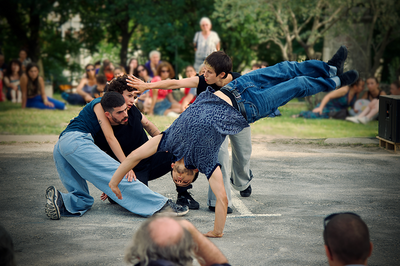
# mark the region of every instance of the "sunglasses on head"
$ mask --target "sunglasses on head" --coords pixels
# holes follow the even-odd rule
[[[325,230],[327,225],[331,219],[334,219],[332,218],[340,214],[346,214],[353,215],[359,218],[361,218],[360,216],[352,212],[343,212],[339,213],[334,213],[327,216],[324,220],[324,230]]]

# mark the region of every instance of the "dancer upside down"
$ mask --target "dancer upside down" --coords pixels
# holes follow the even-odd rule
[[[220,167],[217,159],[220,146],[227,135],[237,134],[252,123],[271,114],[279,107],[296,97],[306,97],[323,91],[327,92],[353,83],[358,77],[358,72],[354,70],[343,73],[344,63],[347,56],[347,50],[345,46],[341,46],[331,60],[327,63],[315,60],[310,60],[299,63],[286,61],[273,66],[253,71],[234,80],[215,93],[209,89],[198,96],[195,102],[186,109],[173,123],[170,127],[161,134],[153,138],[131,153],[115,172],[109,184],[111,189],[120,200],[123,196],[118,185],[126,173],[144,159],[158,152],[168,152],[173,155],[172,172],[173,181],[179,186],[188,186],[193,180],[199,171],[205,174],[217,199],[215,211],[214,229],[204,235],[211,237],[222,237],[227,214],[227,200]]]

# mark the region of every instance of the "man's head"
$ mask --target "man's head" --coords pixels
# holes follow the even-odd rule
[[[125,260],[129,263],[135,264],[140,263],[143,265],[151,261],[164,260],[175,263],[178,265],[191,265],[192,261],[196,257],[195,253],[196,245],[190,233],[184,228],[181,225],[177,219],[172,217],[167,216],[167,214],[163,214],[159,215],[155,215],[143,222],[133,237],[133,242],[127,250],[125,257]]]
[[[101,104],[105,113],[106,117],[110,120],[111,125],[123,125],[127,123],[128,121],[127,104],[126,106],[125,100],[123,96],[117,92],[107,92],[101,99]]]
[[[133,105],[136,98],[137,97],[135,93],[134,94],[135,89],[127,85],[127,81],[126,81],[128,77],[125,73],[123,76],[117,77],[110,81],[110,85],[109,83],[107,87],[107,92],[117,92],[123,96],[127,105],[128,109],[132,108]]]
[[[212,53],[205,59],[204,63],[206,70],[204,77],[206,78],[206,82],[209,84],[213,84],[222,79],[226,78],[229,72],[231,72],[232,68],[232,61],[229,56],[222,51],[217,51]]]
[[[362,264],[365,265],[372,252],[372,243],[370,242],[369,231],[367,226],[363,220],[356,214],[352,213],[339,213],[335,214],[332,214],[325,218],[324,223],[324,230],[323,237],[324,235],[325,248],[329,264],[333,265]]]
[[[199,173],[198,169],[187,169],[185,166],[184,162],[184,158],[182,158],[182,159],[171,164],[171,175],[173,180],[176,185],[181,187],[185,187],[196,181],[198,177]]]
[[[97,76],[96,77],[97,87],[98,91],[103,92],[104,92],[105,88],[107,84],[107,80],[105,76],[103,75],[99,75]]]
[[[152,64],[157,65],[158,65],[161,57],[161,53],[159,51],[155,50],[154,50],[149,53],[149,58]]]

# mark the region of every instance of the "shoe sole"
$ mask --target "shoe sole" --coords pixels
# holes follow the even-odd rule
[[[347,47],[343,46],[340,48],[344,47],[344,52],[345,50],[344,56],[344,60],[343,60],[341,65],[340,66],[341,73],[339,74],[338,72],[337,75],[343,74],[344,72],[344,64],[347,58],[348,52]],[[339,68],[338,71],[339,73]]]
[[[53,186],[51,186],[46,189],[46,196],[45,194],[46,199],[45,212],[47,216],[48,217],[53,220],[59,220],[60,218],[60,213],[58,205],[56,204],[57,198],[56,194],[57,192],[56,188]]]

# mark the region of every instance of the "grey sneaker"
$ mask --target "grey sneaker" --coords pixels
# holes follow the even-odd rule
[[[59,220],[60,218],[60,212],[59,207],[57,204],[58,199],[60,195],[59,194],[59,193],[55,187],[56,186],[51,186],[46,189],[46,201],[45,210],[46,214],[50,219],[55,220]]]
[[[164,206],[158,211],[157,212],[167,211],[172,212],[176,214],[176,216],[183,216],[189,212],[189,210],[188,206],[182,206],[175,203],[170,199],[168,199]]]

